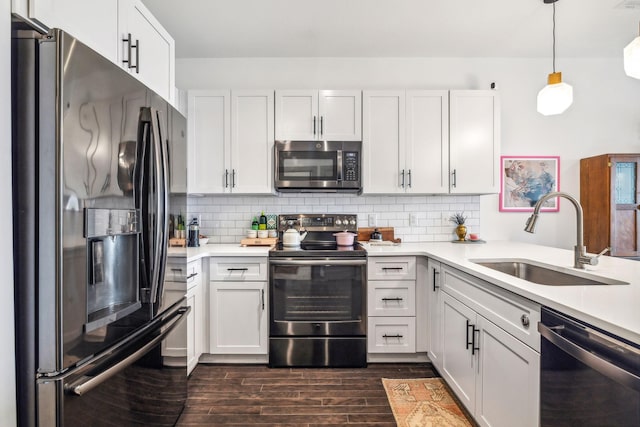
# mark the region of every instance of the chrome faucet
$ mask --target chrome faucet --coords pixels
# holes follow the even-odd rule
[[[551,192],[542,196],[535,205],[533,213],[527,220],[524,230],[525,231],[533,234],[542,204],[549,199],[555,197],[563,197],[570,201],[574,206],[576,210],[577,234],[577,241],[574,250],[574,268],[580,269],[584,269],[586,265],[597,265],[599,257],[611,249],[610,246],[606,248],[596,256],[591,256],[587,255],[583,235],[583,210],[580,204],[574,197],[567,193],[563,192]]]

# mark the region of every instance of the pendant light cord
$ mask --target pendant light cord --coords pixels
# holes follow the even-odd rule
[[[556,71],[555,61],[556,59],[556,6],[555,2],[551,5],[553,6],[552,23],[553,21],[552,34],[553,34],[552,38],[553,42],[552,47],[552,57],[553,73],[557,72]]]

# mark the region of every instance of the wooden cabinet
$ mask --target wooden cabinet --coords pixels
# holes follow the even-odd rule
[[[584,241],[588,252],[598,253],[607,247],[611,248],[610,255],[615,256],[640,259],[640,230],[639,226],[640,192],[640,180],[639,176],[640,154],[605,154],[580,160],[580,200],[584,213]]]
[[[175,41],[140,0],[118,0],[118,34],[120,41],[118,52],[118,63],[128,70],[154,91],[172,103],[175,95]]]
[[[276,117],[276,140],[300,140],[357,141],[361,140],[361,92],[357,90],[278,90],[275,95]]]
[[[243,258],[211,258],[210,263],[209,328],[210,332],[209,353],[216,355],[242,355],[253,354],[266,355],[268,351],[268,336],[267,287],[266,274],[267,262],[266,258],[241,257]]]
[[[368,257],[368,295],[367,299],[368,321],[368,353],[416,353],[416,257]]]
[[[186,366],[189,374],[196,366],[203,351],[205,337],[204,332],[205,328],[204,309],[204,295],[201,260],[192,261],[185,265],[184,258],[175,258],[168,261],[165,277],[165,293],[162,307],[167,307],[186,296],[186,303],[191,309],[187,316],[186,321],[182,323],[174,330],[169,335],[162,343],[162,353],[165,365]]]
[[[190,193],[219,194],[229,193],[244,194],[271,194],[273,190],[273,166],[274,122],[273,91],[263,90],[241,91],[215,90],[195,90],[188,93],[188,188]]]
[[[426,194],[466,193],[475,194],[498,192],[500,143],[499,124],[499,103],[496,91],[453,91],[398,90],[394,91],[363,91],[364,193],[373,194],[405,193]]]
[[[468,194],[499,193],[500,123],[500,108],[499,97],[496,91],[488,90],[455,90],[450,92],[449,101],[449,168],[450,180],[449,191],[453,194]]]
[[[456,395],[474,417],[479,425],[496,427],[513,425],[537,427],[539,422],[539,411],[540,337],[535,328],[540,318],[540,306],[443,264],[440,269],[441,285],[438,313],[431,313],[440,317],[442,337],[438,369]]]

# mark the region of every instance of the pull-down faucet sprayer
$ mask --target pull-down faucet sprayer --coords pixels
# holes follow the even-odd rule
[[[561,197],[565,198],[571,202],[575,208],[576,212],[576,220],[577,224],[576,235],[576,245],[574,248],[574,268],[584,269],[586,265],[597,265],[599,257],[611,248],[606,248],[596,256],[591,256],[587,255],[583,235],[583,210],[580,204],[574,197],[567,193],[563,192],[551,192],[542,196],[535,205],[533,213],[527,220],[524,231],[534,233],[542,204],[549,199],[555,197]]]

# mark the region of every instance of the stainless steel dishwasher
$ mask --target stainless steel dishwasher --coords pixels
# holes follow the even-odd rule
[[[592,427],[613,426],[617,427],[640,426],[640,346],[607,333],[556,311],[543,307],[541,319],[538,329],[541,334],[541,394],[540,398],[542,427],[557,426],[571,426]]]

